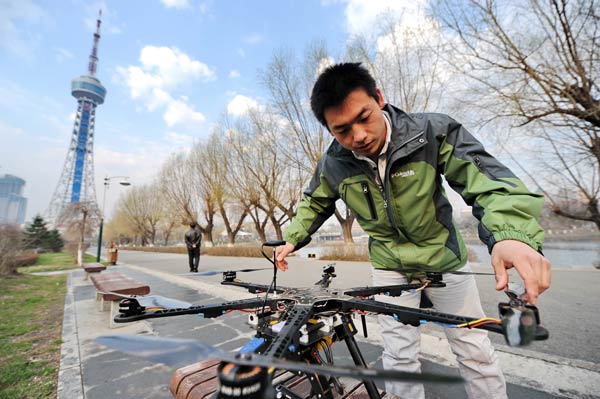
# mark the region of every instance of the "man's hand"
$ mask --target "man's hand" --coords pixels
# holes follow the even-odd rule
[[[507,270],[513,267],[515,267],[524,282],[526,293],[522,299],[534,305],[538,296],[550,286],[551,277],[550,264],[549,260],[543,256],[526,244],[522,242],[514,240],[503,240],[495,244],[492,250],[491,257],[492,266],[494,267],[497,281],[496,290],[501,290],[505,289],[508,283],[508,277]]]
[[[282,246],[276,247],[276,267],[280,270],[285,272],[288,268],[288,263],[286,259],[287,255],[293,252],[295,246],[287,241],[286,244]]]

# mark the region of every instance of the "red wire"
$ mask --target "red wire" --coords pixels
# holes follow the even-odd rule
[[[486,320],[488,321],[484,321],[466,326],[469,328],[474,328],[478,327],[482,325],[489,324],[500,324],[502,323],[492,320]]]

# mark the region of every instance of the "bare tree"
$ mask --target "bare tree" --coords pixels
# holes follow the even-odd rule
[[[95,231],[98,224],[99,216],[99,212],[97,206],[93,203],[79,202],[75,202],[69,204],[60,215],[57,221],[59,225],[65,228],[64,236],[67,240],[67,249],[76,257],[77,263],[80,267],[83,263],[83,255],[90,244],[86,242],[86,238],[90,237]]]
[[[363,63],[371,72],[383,94],[385,101],[399,107],[408,112],[434,111],[440,106],[449,77],[442,56],[445,44],[437,22],[434,18],[422,16],[418,23],[406,21],[405,16],[393,17],[382,15],[379,20],[379,31],[354,37],[347,50],[347,57],[352,60]]]
[[[474,82],[475,90],[471,90],[471,105],[482,114],[491,113],[487,120],[508,119],[514,126],[526,128],[517,130],[524,136],[523,145],[531,144],[535,154],[539,155],[540,171],[530,175],[551,202],[555,213],[569,218],[591,221],[600,229],[600,211],[598,207],[600,187],[598,179],[600,172],[600,95],[598,83],[600,61],[598,44],[600,28],[599,3],[594,0],[580,0],[478,1],[472,0],[467,2],[439,1],[436,9],[439,20],[456,35],[452,53],[465,74]]]
[[[205,245],[212,246],[213,241],[212,236],[216,211],[214,196],[209,187],[206,186],[198,172],[199,160],[180,152],[172,155],[162,166],[160,174],[161,189],[165,199],[173,208],[179,210],[179,215],[182,224],[188,225],[192,222],[196,222],[203,234]],[[204,215],[204,223],[201,223],[198,219],[199,214]]]
[[[190,157],[193,172],[197,177],[202,191],[210,195],[224,223],[228,238],[229,245],[233,245],[237,234],[240,230],[247,215],[246,209],[241,209],[233,199],[231,192],[231,185],[236,183],[228,179],[228,171],[230,167],[231,157],[229,149],[225,148],[223,135],[221,127],[217,125],[206,143],[200,143],[195,146]]]
[[[121,199],[118,204],[118,209],[123,212],[123,215],[132,228],[141,238],[141,242],[142,246],[155,243],[158,223],[162,215],[162,210],[160,202],[158,199],[158,189],[156,185],[142,185],[140,186],[132,187]]]
[[[181,224],[180,211],[175,207],[173,203],[165,198],[164,191],[160,190],[158,192],[158,198],[159,204],[161,211],[161,217],[159,223],[159,229],[162,236],[164,246],[168,245],[172,232],[177,226]]]
[[[248,189],[248,193],[239,193],[242,197],[250,193],[250,198],[261,202],[255,205],[253,217],[255,226],[261,230],[264,236],[264,225],[259,226],[257,208],[264,212],[267,219],[271,221],[278,239],[282,239],[282,232],[281,227],[295,212],[294,207],[296,200],[283,197],[284,187],[290,183],[286,179],[289,168],[274,144],[277,133],[277,125],[274,115],[264,110],[249,110],[247,115],[235,121],[234,128],[228,128],[227,143],[238,161],[236,167],[247,180],[247,184],[242,186]],[[242,203],[251,203],[247,199],[243,199]]]
[[[260,73],[261,80],[270,93],[273,107],[286,123],[284,133],[276,141],[279,153],[286,157],[306,181],[315,168],[329,141],[325,128],[313,116],[309,104],[310,92],[319,72],[331,59],[327,50],[322,43],[313,43],[308,47],[302,62],[298,63],[291,52],[282,50],[274,54],[267,68]],[[335,215],[343,229],[345,242],[353,242],[351,227],[354,221],[354,215],[344,206],[341,211],[336,208]]]

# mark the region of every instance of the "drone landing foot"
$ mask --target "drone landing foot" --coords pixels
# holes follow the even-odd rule
[[[356,334],[357,330],[349,316],[343,313],[342,318],[342,323],[335,328],[336,335],[345,342],[356,366],[367,367],[367,365],[354,338],[354,334]],[[368,397],[372,399],[381,399],[381,396],[377,387],[372,381],[363,381],[364,386],[368,393]]]

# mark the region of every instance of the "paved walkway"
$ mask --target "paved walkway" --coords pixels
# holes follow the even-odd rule
[[[84,278],[82,270],[70,271],[65,307],[61,369],[59,377],[59,398],[172,398],[167,387],[174,369],[128,356],[97,345],[94,340],[97,336],[120,334],[144,334],[168,337],[193,338],[231,350],[240,348],[254,332],[245,324],[246,314],[232,313],[217,319],[203,319],[192,315],[135,322],[116,329],[109,329],[109,314],[99,310],[92,285]],[[600,398],[600,368],[596,362],[584,360],[598,355],[585,355],[578,358],[559,356],[538,352],[545,347],[536,342],[529,350],[515,349],[499,345],[499,352],[509,385],[509,397],[514,398]],[[150,285],[152,293],[200,304],[245,298],[251,295],[238,289],[218,285],[221,276],[198,279],[185,278],[177,275],[186,271],[186,255],[146,253],[120,251],[120,261],[127,262],[111,268]],[[455,362],[438,330],[429,330],[423,336],[424,370],[433,372],[456,373]],[[296,286],[312,286],[325,262],[312,260],[292,259],[290,272],[279,274],[278,279],[279,285]],[[344,275],[334,283],[340,287],[368,285],[368,265],[351,262],[337,262],[338,275]],[[215,270],[248,267],[264,267],[266,262],[260,259],[211,257],[202,256],[201,268]],[[374,319],[369,322],[369,340],[358,338],[366,360],[380,367],[381,346],[377,324]],[[461,386],[442,386],[426,385],[426,398],[465,398],[466,394]],[[337,364],[351,364],[351,359],[339,344],[335,349]],[[268,270],[246,275],[250,281],[267,282],[270,278]],[[493,299],[483,294],[485,306],[502,299],[495,294]],[[593,339],[586,352],[596,352],[595,348]],[[579,294],[592,280],[587,276],[588,284],[581,284]],[[558,331],[550,327],[554,342]],[[547,346],[565,346],[550,342]],[[485,282],[479,289],[486,292]],[[587,324],[578,323],[582,330]],[[589,322],[597,322],[597,315]]]

